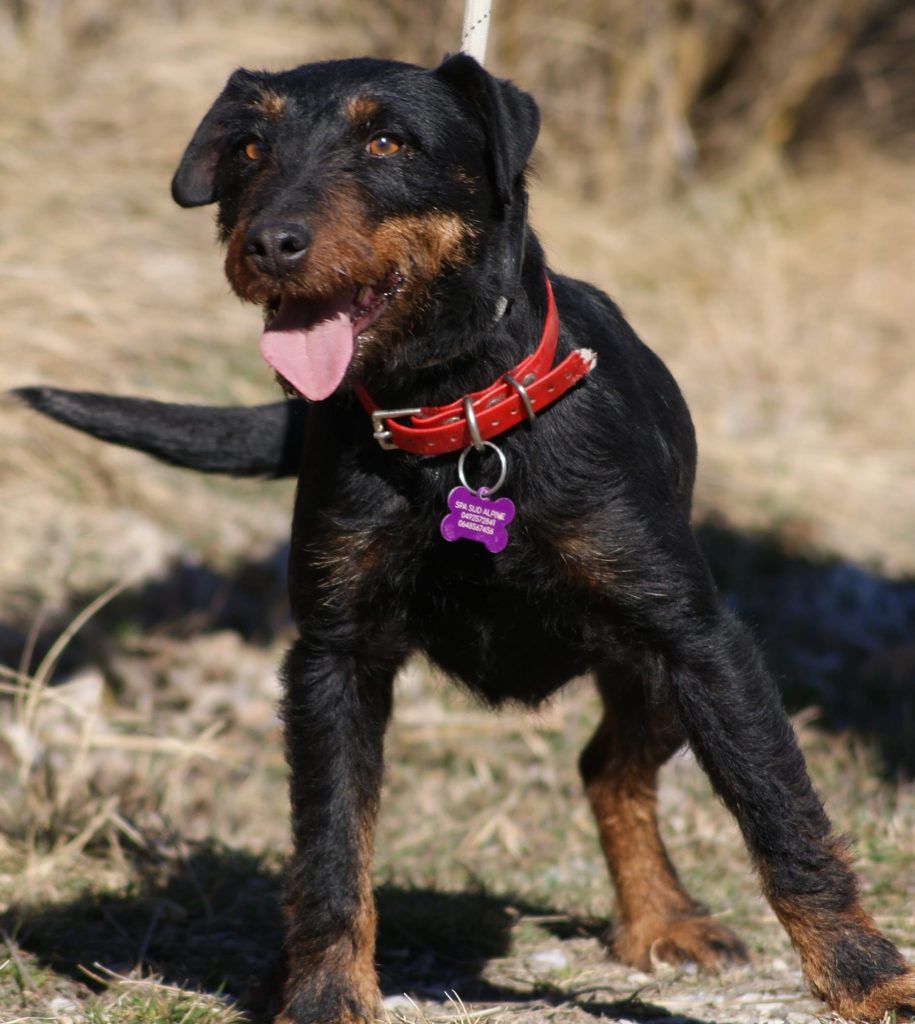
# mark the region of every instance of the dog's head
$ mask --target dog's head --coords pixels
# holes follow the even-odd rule
[[[493,307],[516,286],[524,229],[524,171],[537,135],[539,117],[535,101],[509,83],[492,77],[469,56],[458,54],[432,70],[394,62],[360,59],[319,63],[280,73],[236,71],[194,134],[172,181],[173,198],[186,208],[217,202],[220,233],[227,246],[226,273],[240,297],[263,305],[268,323],[260,344],[265,357],[284,380],[308,398],[320,400],[409,342],[425,320],[447,309],[460,316],[461,295],[473,284]],[[485,286],[478,269],[486,264]]]

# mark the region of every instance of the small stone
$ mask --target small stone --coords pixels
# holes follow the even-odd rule
[[[70,999],[62,996],[58,996],[49,1001],[48,1008],[53,1017],[55,1024],[74,1024],[76,1018],[74,1016],[78,1010],[76,1003]]]
[[[393,1011],[416,1009],[415,1004],[406,994],[394,994],[383,999],[382,1003],[385,1009]]]
[[[536,952],[530,955],[526,961],[528,966],[531,970],[544,972],[565,970],[569,965],[568,957],[559,949],[551,949]]]
[[[652,981],[652,975],[641,971],[632,971],[627,974],[626,979],[627,984],[630,984],[634,986],[642,986]]]

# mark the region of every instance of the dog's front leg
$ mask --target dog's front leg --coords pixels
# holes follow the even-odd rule
[[[375,1019],[379,988],[374,965],[375,919],[371,872],[374,828],[382,775],[383,736],[390,711],[394,668],[365,664],[355,657],[333,650],[333,644],[310,645],[300,641],[287,656],[284,672],[285,694],[282,706],[289,766],[294,850],[288,870],[286,902],[288,974],[279,1021],[283,1024],[364,1024]]]
[[[736,818],[762,878],[765,894],[799,952],[804,972],[812,988],[836,1011],[849,1019],[879,1021],[888,1012],[915,1007],[915,974],[894,946],[879,931],[859,900],[859,886],[841,841],[832,834],[830,823],[809,779],[804,762],[774,684],[763,669],[755,647],[743,629],[724,612],[684,620],[668,664],[675,703],[693,749],[718,792]]]

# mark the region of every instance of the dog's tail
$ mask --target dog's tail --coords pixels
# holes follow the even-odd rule
[[[103,440],[142,451],[170,464],[206,472],[245,476],[282,477],[297,474],[303,441],[307,403],[299,399],[252,407],[218,407],[174,404],[136,398],[119,397],[47,387],[23,387],[12,393],[35,409],[62,423]]]

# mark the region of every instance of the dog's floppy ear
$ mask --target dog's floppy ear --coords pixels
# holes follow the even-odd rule
[[[433,72],[454,91],[480,120],[484,128],[494,184],[499,198],[503,204],[510,205],[514,198],[515,186],[529,159],[538,134],[540,121],[539,110],[533,98],[506,80],[498,79],[487,72],[475,59],[464,53],[459,53],[446,58]]]
[[[223,90],[196,130],[184,153],[172,180],[171,191],[176,204],[186,208],[210,204],[216,201],[215,180],[216,169],[230,128],[236,124],[246,100],[250,99],[258,77],[245,69],[238,69],[232,74]]]

